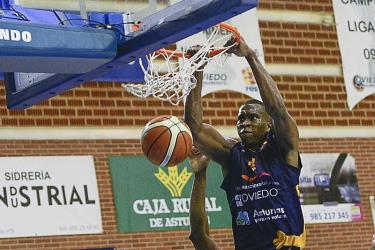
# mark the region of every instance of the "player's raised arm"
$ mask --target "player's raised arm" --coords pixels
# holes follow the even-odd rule
[[[203,71],[198,71],[193,74],[197,80],[197,85],[190,93],[187,97],[185,105],[184,116],[185,121],[190,128],[193,136],[194,144],[198,146],[202,153],[206,155],[223,166],[224,174],[225,176],[225,168],[230,152],[231,148],[235,142],[234,140],[224,138],[215,128],[210,125],[203,123],[203,111],[201,94],[203,77]]]
[[[270,75],[258,59],[255,53],[246,43],[242,37],[239,45],[234,47],[228,51],[237,55],[245,57],[254,74],[266,111],[270,116],[275,137],[285,157],[286,162],[293,166],[298,166],[298,144],[299,136],[297,126],[294,120],[287,111],[284,101],[278,89],[276,84]]]
[[[209,161],[210,160],[193,147],[193,152],[190,158],[190,164],[194,173],[194,177],[193,186],[191,194],[190,213],[190,226],[191,228],[190,239],[194,245],[195,249],[202,250],[214,250],[219,249],[215,243],[209,235],[209,228],[207,215],[205,209],[205,201],[206,179],[206,171]]]

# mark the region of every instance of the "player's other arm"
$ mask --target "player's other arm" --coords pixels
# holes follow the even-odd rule
[[[197,80],[197,85],[190,93],[187,97],[185,105],[184,116],[185,121],[190,128],[193,136],[194,143],[199,149],[202,153],[206,155],[213,160],[217,162],[223,166],[223,171],[225,177],[227,171],[226,167],[230,152],[231,147],[234,145],[235,141],[231,139],[227,139],[222,136],[215,128],[208,124],[204,124],[202,120],[203,115],[203,111],[201,95],[203,76],[203,72],[201,71],[193,73]]]
[[[214,250],[219,249],[215,243],[209,235],[209,228],[207,215],[205,209],[205,201],[206,179],[206,170],[208,165],[209,159],[205,156],[201,154],[193,149],[193,153],[190,159],[190,163],[192,167],[194,173],[194,177],[193,186],[191,194],[190,213],[190,222],[191,232],[189,238],[194,245],[195,249],[200,250]]]
[[[242,37],[241,39],[241,43],[230,51],[239,56],[244,56],[252,70],[258,85],[259,91],[263,101],[266,111],[271,117],[274,134],[279,146],[285,157],[287,163],[298,168],[298,147],[299,135],[296,123],[287,111],[284,101],[279,91],[275,82],[258,59],[255,53],[246,43]]]

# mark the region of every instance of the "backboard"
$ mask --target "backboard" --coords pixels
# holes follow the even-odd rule
[[[22,64],[22,60],[14,62],[4,75],[8,109],[24,109],[83,83],[90,80],[128,82],[143,82],[143,74],[135,61],[156,50],[167,46],[257,6],[257,0],[182,0],[178,1],[168,0],[135,0],[131,1],[107,0],[1,0],[0,6],[3,10],[0,14],[0,41],[1,50],[7,49],[1,43],[5,42],[1,33],[3,24],[10,22],[21,23],[27,23],[33,25],[43,25],[38,30],[34,32],[33,37],[38,37],[39,33],[44,33],[47,28],[53,28],[64,26],[61,32],[63,39],[67,40],[66,44],[67,48],[60,56],[65,59],[63,55],[74,58],[81,65],[89,61],[91,67],[56,67],[51,71],[46,70],[50,67],[26,67]],[[84,56],[78,51],[83,48],[71,49],[70,41],[77,43],[77,39],[67,39],[65,34],[83,30],[82,34],[86,36],[85,29],[89,32],[93,32],[95,37],[88,38],[91,43],[90,49],[96,49],[101,46],[108,53],[99,53],[101,58],[95,58]],[[53,65],[46,60],[48,56],[40,52],[39,64]],[[104,37],[108,38],[108,44],[104,46],[101,42]],[[112,33],[115,41],[111,41],[107,33]],[[69,65],[69,58],[65,64]],[[51,38],[51,43],[56,40]],[[117,48],[112,48],[115,43]]]

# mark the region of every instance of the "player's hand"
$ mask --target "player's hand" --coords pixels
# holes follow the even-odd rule
[[[192,152],[189,158],[190,162],[190,164],[194,173],[197,173],[201,171],[206,169],[210,160],[207,156],[203,155],[194,145],[192,151]]]
[[[186,51],[187,56],[190,58],[197,54],[202,47],[203,46],[196,45],[191,47]],[[199,63],[200,64],[198,69],[196,70],[203,70],[205,66],[206,66],[208,62],[208,58],[207,57],[203,57]]]
[[[375,235],[374,233],[373,238],[371,248],[370,250],[375,250]]]
[[[255,55],[255,53],[247,44],[243,38],[242,36],[239,44],[234,46],[227,51],[227,53],[232,53],[240,57],[251,56]],[[234,43],[235,43],[235,37],[232,37],[225,45],[225,46],[229,46]]]
[[[189,49],[188,48],[186,52],[189,57],[191,57],[198,53],[198,52],[202,47],[203,46],[196,45],[195,46],[191,46]]]

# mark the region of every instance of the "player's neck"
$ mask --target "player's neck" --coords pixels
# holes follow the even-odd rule
[[[261,150],[263,146],[267,141],[267,137],[268,133],[266,133],[258,142],[253,144],[245,145],[244,146],[245,149],[253,153],[256,153]]]
[[[262,144],[252,145],[245,146],[246,150],[247,150],[253,153],[257,153],[261,148],[264,142],[260,143]]]

